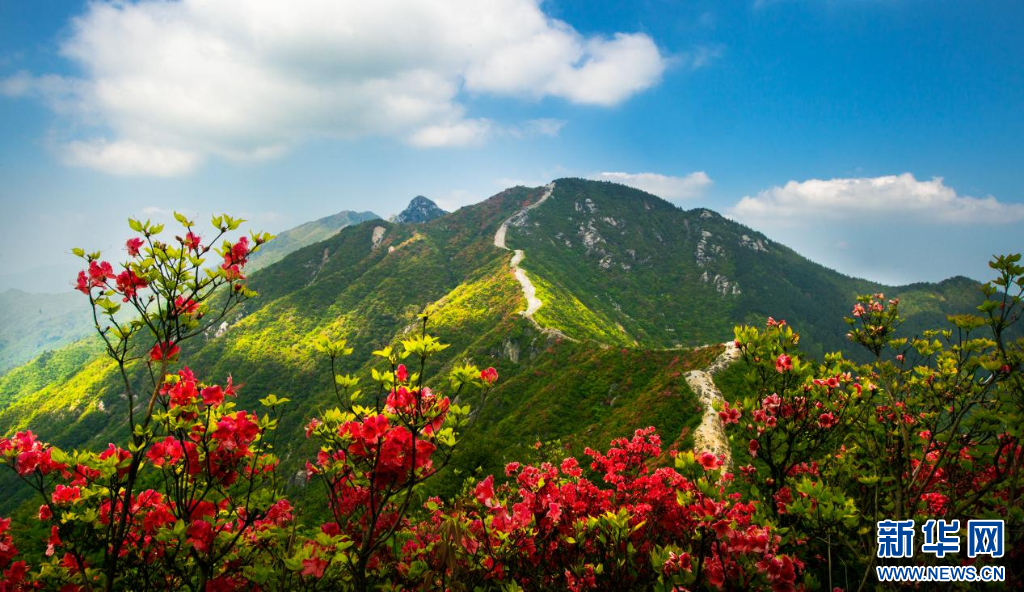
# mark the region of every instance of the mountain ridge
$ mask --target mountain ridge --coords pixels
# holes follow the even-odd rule
[[[344,228],[369,220],[381,219],[378,215],[369,211],[360,212],[348,210],[343,211],[311,221],[303,223],[278,234],[275,239],[262,248],[251,259],[249,268],[250,273],[276,263],[290,253],[300,248],[323,241]]]

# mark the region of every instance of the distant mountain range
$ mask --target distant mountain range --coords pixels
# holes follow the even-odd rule
[[[93,323],[86,300],[77,292],[73,291],[69,277],[67,291],[54,294],[39,294],[10,289],[0,294],[0,374],[43,353],[91,335],[93,331]],[[248,268],[251,273],[277,262],[293,251],[327,239],[346,227],[380,217],[371,212],[342,211],[336,214],[306,223],[278,234],[276,239],[269,243],[253,256]]]
[[[356,354],[342,360],[341,372],[368,375],[374,349],[396,341],[416,326],[418,313],[431,311],[431,333],[451,345],[437,361],[446,367],[466,359],[497,368],[501,379],[454,463],[461,473],[450,472],[437,487],[454,491],[463,475],[480,467],[492,471],[539,440],[561,439],[570,449],[599,443],[639,426],[655,425],[669,446],[689,447],[702,408],[684,378],[686,370],[705,367],[721,350],[720,342],[730,340],[736,323],[763,324],[768,316],[784,318],[799,330],[809,351],[817,354],[846,344],[843,319],[857,294],[881,291],[901,298],[908,332],[940,325],[948,313],[969,311],[981,298],[975,282],[965,278],[893,288],[839,274],[750,229],[706,209],[683,210],[651,194],[617,184],[561,178],[550,187],[513,187],[477,204],[441,216],[421,201],[414,210],[436,217],[422,224],[372,219],[330,233],[323,240],[283,253],[272,263],[263,252],[261,269],[249,277],[260,294],[228,319],[227,330],[187,343],[182,355],[198,376],[221,381],[230,373],[243,386],[240,404],[245,409],[270,392],[293,400],[282,426],[281,455],[285,470],[297,471],[314,451],[301,435],[302,422],[331,401],[328,367],[310,344],[322,334],[345,335]],[[0,376],[0,433],[30,427],[58,445],[104,445],[120,427],[124,406],[113,365],[97,355],[93,342],[78,342]],[[320,231],[308,229],[285,244],[295,245]],[[17,494],[0,481],[0,496]],[[523,315],[530,301],[532,316]]]
[[[13,288],[0,293],[0,373],[34,358],[44,351],[63,346],[87,335],[92,331],[93,323],[87,302],[81,294],[72,290],[69,280],[68,291],[57,294],[32,294]]]
[[[370,220],[380,219],[379,216],[370,211],[358,212],[345,210],[336,214],[305,223],[278,234],[274,240],[268,243],[251,258],[249,269],[250,273],[276,263],[295,250],[326,240],[344,228]]]

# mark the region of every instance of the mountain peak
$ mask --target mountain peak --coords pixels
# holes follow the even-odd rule
[[[410,224],[416,224],[428,222],[449,213],[440,208],[430,199],[422,195],[418,195],[412,199],[406,209],[391,219],[392,222]]]

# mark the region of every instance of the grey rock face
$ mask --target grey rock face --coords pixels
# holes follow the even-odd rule
[[[428,222],[449,213],[440,208],[431,200],[423,196],[417,196],[410,201],[406,209],[392,218],[392,222],[408,224],[418,224]]]

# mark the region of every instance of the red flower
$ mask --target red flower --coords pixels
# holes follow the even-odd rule
[[[756,458],[758,450],[759,450],[760,446],[759,442],[755,439],[751,439],[749,443],[748,449],[751,456]]]
[[[206,553],[209,551],[216,536],[212,525],[204,519],[200,518],[193,521],[186,530],[187,540],[199,553]]]
[[[718,456],[708,451],[704,451],[698,454],[696,459],[699,464],[707,471],[715,470],[721,467],[722,463]]]
[[[179,372],[179,380],[172,386],[166,385],[161,393],[168,396],[171,407],[182,407],[192,404],[195,400],[197,393],[197,383],[195,378],[191,371],[186,367]]]
[[[15,468],[17,473],[22,476],[29,475],[39,467],[42,459],[42,455],[41,450],[33,449],[24,451],[17,456],[15,460]]]
[[[180,351],[180,347],[176,344],[168,342],[165,342],[154,345],[150,352],[150,357],[152,361],[171,360],[175,358]]]
[[[55,488],[52,497],[53,504],[62,505],[72,503],[80,498],[80,489],[77,487],[68,487],[58,483]]]
[[[213,439],[218,441],[219,448],[226,451],[237,450],[246,453],[248,445],[259,435],[259,428],[254,415],[251,419],[245,410],[222,417],[219,421],[216,429],[211,435]]]
[[[218,406],[224,401],[224,391],[220,386],[215,385],[213,386],[202,389],[200,395],[204,403],[208,406]]]
[[[154,466],[160,468],[176,464],[181,458],[183,454],[183,450],[181,445],[177,440],[172,437],[168,436],[164,440],[154,443],[146,455],[147,457]]]
[[[175,313],[180,316],[183,315],[194,315],[199,307],[198,303],[191,299],[187,299],[179,295],[175,300]]]
[[[480,375],[481,379],[485,384],[492,385],[496,381],[498,377],[498,373],[493,367],[489,367],[488,369],[482,370]]]
[[[399,364],[396,369],[395,374],[395,379],[399,382],[407,382],[409,374],[404,364]]]
[[[305,431],[306,437],[309,438],[316,429],[321,423],[317,418],[313,418],[308,424]]]
[[[54,525],[51,529],[51,534],[48,541],[48,546],[46,552],[46,556],[53,556],[56,547],[60,546],[62,542],[59,536],[59,530],[58,526]]]
[[[775,364],[777,372],[782,373],[792,370],[793,367],[792,360],[789,356],[785,354],[781,354],[777,359]]]
[[[548,516],[553,523],[557,523],[561,516],[561,507],[558,503],[554,502],[550,502],[548,505]]]
[[[249,250],[247,236],[243,236],[234,244],[229,246],[224,255],[224,261],[222,265],[222,269],[239,274],[241,269],[247,262],[247,257]]]
[[[299,575],[306,576],[311,575],[318,579],[322,578],[325,570],[328,564],[326,560],[318,556],[314,556],[308,559],[304,559],[302,562],[303,567]]]
[[[818,418],[818,424],[820,428],[826,429],[830,428],[838,424],[838,421],[831,412],[826,412],[821,414]]]
[[[93,287],[98,287],[103,286],[108,279],[113,279],[115,276],[111,264],[108,262],[101,262],[91,261],[89,265],[88,272],[89,279]]]
[[[199,250],[201,242],[201,237],[191,232],[188,232],[183,240],[183,244],[185,247],[197,252]]]
[[[28,571],[25,561],[18,561],[10,564],[10,568],[4,571],[3,574],[7,581],[6,583],[11,586],[10,590],[21,590],[22,588],[17,586],[23,582]]]
[[[140,254],[140,249],[144,244],[144,240],[140,238],[137,237],[129,239],[126,243],[126,248],[130,257],[136,257]]]
[[[741,417],[741,413],[740,409],[730,406],[727,401],[724,405],[723,410],[719,412],[720,419],[724,424],[737,423]]]
[[[53,517],[53,513],[48,505],[45,504],[40,506],[38,513],[38,519],[41,521],[48,521]]]
[[[497,506],[498,504],[495,498],[495,494],[493,484],[493,475],[488,475],[485,479],[477,484],[474,491],[475,496],[478,502],[487,507],[492,508]]]
[[[90,294],[91,285],[85,271],[79,271],[76,280],[75,289],[87,295]]]
[[[116,281],[117,290],[124,295],[123,301],[126,302],[137,295],[138,290],[147,287],[148,283],[145,279],[140,277],[132,270],[126,270],[117,276]]]
[[[392,390],[389,394],[386,400],[387,410],[393,413],[407,408],[415,402],[415,398],[412,391],[409,391],[405,386],[401,386],[396,390]]]

